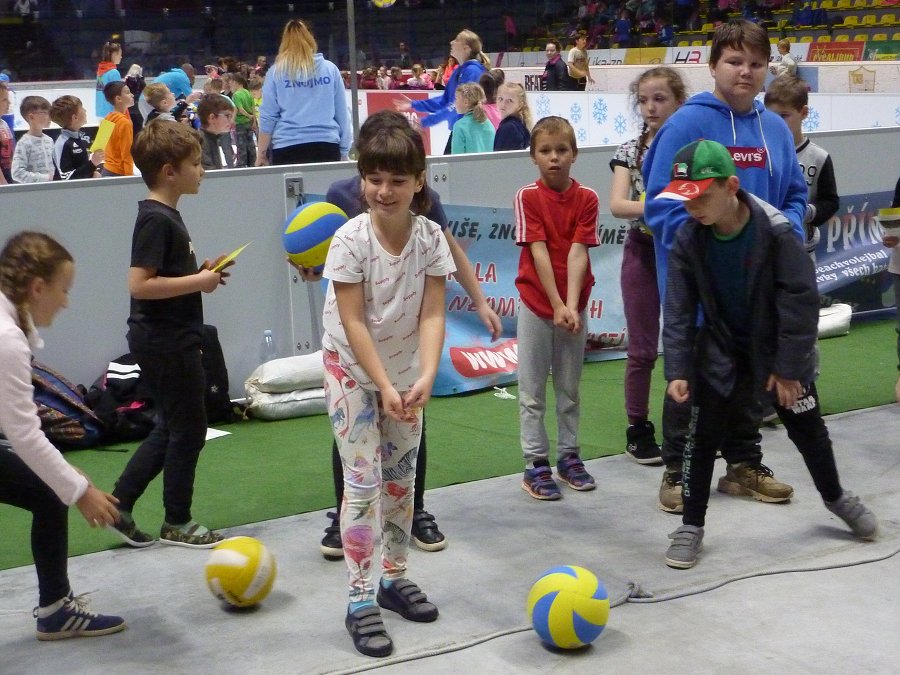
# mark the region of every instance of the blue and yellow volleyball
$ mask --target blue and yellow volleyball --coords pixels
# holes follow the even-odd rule
[[[324,264],[332,238],[339,227],[348,221],[348,217],[341,208],[326,202],[315,202],[300,206],[291,213],[286,220],[283,235],[283,246],[290,259],[298,265],[319,270]]]
[[[553,647],[564,649],[576,649],[589,644],[601,634],[606,625],[610,608],[608,595],[604,586],[591,571],[577,566],[568,565],[555,567],[544,572],[531,588],[527,601],[527,609],[534,628],[543,642]]]
[[[379,8],[387,8],[393,6],[397,0],[371,0],[372,4]]]

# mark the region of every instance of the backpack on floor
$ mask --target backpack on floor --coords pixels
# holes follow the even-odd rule
[[[61,450],[67,450],[92,447],[100,443],[104,434],[104,427],[102,422],[86,403],[84,397],[84,388],[73,384],[47,366],[32,360],[32,382],[34,390],[34,400],[37,406],[43,432],[54,446]]]
[[[208,424],[212,424],[234,422],[241,418],[230,398],[229,391],[229,378],[226,363],[216,327],[211,325],[204,325],[202,333],[202,364],[205,372],[206,384],[205,399]]]
[[[155,412],[152,399],[141,379],[141,372],[135,358],[130,354],[125,354],[109,362],[106,372],[95,381],[86,395],[85,401],[104,424],[106,431],[105,442],[120,442],[140,440],[146,437],[154,427]]]

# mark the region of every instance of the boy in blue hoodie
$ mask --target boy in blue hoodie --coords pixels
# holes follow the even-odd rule
[[[660,298],[665,303],[667,260],[677,231],[690,218],[681,202],[656,198],[669,181],[673,158],[680,148],[699,139],[715,140],[728,148],[734,160],[742,189],[782,210],[800,241],[805,241],[804,220],[807,202],[807,186],[796,156],[792,134],[780,116],[766,110],[756,98],[764,86],[771,48],[766,30],[746,20],[736,20],[717,27],[710,52],[710,72],[714,80],[714,90],[694,96],[669,118],[659,131],[644,160],[644,177],[646,188],[645,220],[654,236]],[[723,445],[722,452],[728,464],[726,474],[718,482],[718,490],[730,494],[747,495],[764,502],[785,502],[793,496],[793,488],[776,480],[771,470],[762,463],[759,433],[754,433],[744,438],[733,438]],[[659,493],[659,507],[666,512],[682,513],[682,464],[690,407],[666,397],[663,408],[663,434],[662,455],[666,468]]]

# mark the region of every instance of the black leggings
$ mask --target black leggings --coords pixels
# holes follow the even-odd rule
[[[306,164],[324,162],[341,161],[340,144],[321,142],[313,142],[287,146],[272,150],[272,165]]]
[[[13,452],[0,447],[0,502],[32,512],[31,547],[39,585],[39,606],[47,606],[66,596],[70,590],[67,572],[68,538],[68,508],[48,486]]]
[[[425,415],[423,411],[422,424],[422,431],[416,461],[416,472],[414,486],[414,510],[424,510],[424,499],[426,468],[427,461]],[[337,511],[340,512],[344,489],[343,474],[343,468],[336,440],[333,443],[332,461],[333,467],[333,474]]]

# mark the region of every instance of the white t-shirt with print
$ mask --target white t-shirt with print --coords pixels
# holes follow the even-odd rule
[[[420,376],[419,353],[419,316],[424,295],[425,276],[446,276],[456,270],[449,247],[439,225],[422,216],[413,216],[411,236],[400,255],[395,256],[387,252],[377,240],[368,212],[347,221],[335,234],[325,264],[324,275],[329,281],[323,314],[324,331],[323,347],[338,353],[341,362],[361,386],[372,388],[374,384],[351,350],[341,321],[332,282],[363,283],[365,319],[380,359],[394,387],[401,392],[409,389]]]

